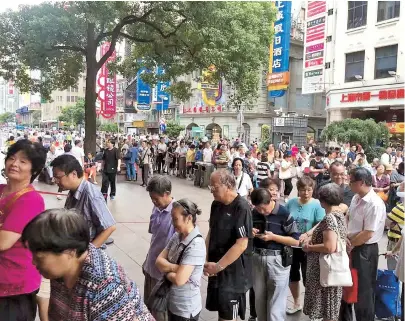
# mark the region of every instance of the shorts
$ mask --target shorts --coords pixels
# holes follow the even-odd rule
[[[305,287],[306,281],[307,259],[306,253],[301,249],[299,248],[293,248],[293,261],[291,266],[290,275],[290,282],[299,282],[301,279],[301,275],[302,273],[302,279]],[[300,275],[300,271],[301,269],[301,274]]]
[[[38,293],[37,296],[41,298],[48,299],[50,298],[50,280],[42,277],[40,288]]]
[[[236,320],[238,316],[243,320],[245,319],[246,307],[246,293],[237,293],[225,291],[217,288],[207,289],[206,309],[210,311],[218,311],[218,315],[220,319],[227,320]]]

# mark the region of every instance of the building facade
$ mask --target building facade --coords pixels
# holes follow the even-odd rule
[[[283,132],[273,126],[279,119],[294,118],[304,119],[306,129],[305,131],[306,137],[300,139],[300,143],[312,139],[318,140],[326,122],[325,106],[326,98],[324,93],[303,95],[301,86],[303,58],[303,32],[305,12],[303,7],[292,20],[290,35],[289,60],[290,84],[284,96],[276,98],[269,97],[266,80],[267,74],[267,68],[260,73],[260,83],[258,87],[258,100],[252,105],[242,105],[242,113],[234,108],[228,106],[227,101],[232,92],[225,82],[221,85],[222,93],[221,98],[214,107],[208,107],[201,103],[201,98],[204,94],[200,84],[195,80],[199,78],[200,73],[186,76],[184,80],[191,83],[192,97],[180,109],[180,124],[185,126],[185,134],[189,135],[194,131],[211,138],[225,137],[230,139],[240,137],[247,143],[260,139],[263,125],[269,126],[272,132],[272,139],[275,144],[282,140],[293,142],[294,136],[292,126],[291,131]]]
[[[328,1],[329,11],[328,27],[331,38],[327,48],[329,52],[327,56],[331,67],[327,72],[326,82],[325,86],[327,99],[326,104],[327,124],[347,118],[374,118],[377,122],[382,121],[387,122],[393,135],[393,140],[403,140],[404,126],[404,77],[403,73],[405,65],[403,30],[405,26],[405,21],[403,12],[405,8],[401,8],[401,1]]]

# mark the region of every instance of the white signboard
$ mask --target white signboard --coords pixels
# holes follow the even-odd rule
[[[283,127],[285,123],[285,118],[274,118],[274,126],[281,127]]]
[[[302,93],[305,94],[320,93],[324,91],[325,71],[325,59],[326,39],[327,7],[326,0],[321,1],[308,1],[306,11],[304,46],[303,67],[302,89]]]

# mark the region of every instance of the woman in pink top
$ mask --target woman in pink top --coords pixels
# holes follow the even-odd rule
[[[36,293],[40,286],[41,278],[39,273],[32,263],[32,255],[29,250],[24,247],[20,239],[23,230],[28,223],[45,209],[43,198],[34,189],[31,184],[41,171],[45,164],[46,158],[46,151],[40,144],[24,139],[17,142],[8,149],[5,161],[5,173],[7,177],[7,185],[0,185],[0,321],[34,321],[36,316]]]

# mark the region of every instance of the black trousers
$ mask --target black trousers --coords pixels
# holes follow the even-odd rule
[[[164,159],[165,158],[165,154],[161,153],[162,154],[158,154],[157,157],[156,161],[158,173],[160,174],[163,171],[165,162]]]
[[[185,318],[174,314],[169,311],[168,312],[168,320],[171,321],[198,321],[199,319],[200,313],[199,313],[193,317],[192,318],[191,314],[189,318]]]
[[[111,187],[110,196],[115,196],[116,194],[116,173],[109,173],[103,172],[102,177],[102,183],[101,192],[106,200],[108,195],[108,190],[111,184]]]
[[[257,315],[255,305],[255,293],[253,287],[249,290],[249,302],[250,316],[254,318],[257,318]]]
[[[149,166],[151,165],[147,164],[144,164],[142,168],[142,183],[143,185],[147,185],[148,183],[149,177],[149,173],[150,169]]]
[[[374,320],[375,316],[375,292],[378,264],[378,243],[366,244],[356,247],[352,251],[352,265],[358,272],[358,302],[354,304],[354,309],[356,321],[367,321]],[[340,313],[340,320],[345,321],[353,321],[352,309],[352,305],[342,301]]]
[[[292,180],[292,178],[287,179],[283,180],[285,184],[284,195],[288,197],[293,189]]]
[[[39,291],[35,291],[35,292],[27,294],[12,296],[4,297],[0,297],[0,321],[35,321],[37,309],[36,294]]]

